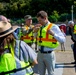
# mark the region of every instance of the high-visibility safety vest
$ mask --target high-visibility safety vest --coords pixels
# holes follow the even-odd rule
[[[10,50],[11,50],[11,53],[5,53],[4,54],[0,56],[0,74],[1,72],[7,72],[7,71],[10,71],[14,69],[18,69],[18,68],[24,68],[24,67],[27,67],[25,70],[21,71],[21,73],[24,72],[23,75],[33,75],[33,71],[31,70],[32,69],[29,62],[25,62],[20,60],[19,59],[15,58],[15,56],[14,56],[14,52],[13,52],[14,50],[13,50],[13,47],[10,45]],[[8,48],[6,45],[5,48]],[[10,75],[10,74],[6,74],[6,75]],[[17,73],[19,75],[19,73]],[[19,45],[18,45],[19,46]],[[19,48],[19,47],[18,47]],[[12,61],[11,61],[12,60]],[[27,66],[28,66],[28,67]]]
[[[59,42],[51,35],[47,33],[47,29],[48,31],[51,27],[52,28],[53,25],[55,25],[51,23],[49,24],[43,28],[42,29],[40,28],[39,32],[38,30],[38,35],[37,39],[38,43],[39,46],[43,46],[51,48],[57,48],[55,47],[59,46]]]
[[[18,37],[19,41],[21,38],[21,36],[23,36],[22,32],[22,28],[19,28],[19,32]]]
[[[16,64],[15,60],[11,54],[12,53],[7,53],[0,56],[0,73],[3,72],[12,71],[10,70],[16,69]],[[11,75],[9,74],[4,74],[7,75]]]
[[[33,75],[33,71],[31,66],[29,62],[25,62],[21,60],[20,60],[20,45],[21,41],[20,40],[16,40],[16,46],[18,49],[18,57],[19,55],[18,59],[19,58],[21,65],[21,67],[25,67],[28,66],[26,69],[26,75]]]
[[[74,25],[74,34],[76,34],[76,25]]]
[[[22,36],[21,39],[22,40],[27,43],[31,43],[35,42],[33,32],[32,30],[30,33]],[[25,29],[28,30],[29,30],[31,26],[32,29],[34,26],[32,24],[29,28],[26,24],[25,26]]]

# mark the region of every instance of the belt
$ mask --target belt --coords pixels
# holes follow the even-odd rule
[[[42,53],[51,53],[53,51],[42,51],[44,52],[40,51]]]
[[[43,53],[51,53],[53,51],[44,51],[44,46],[41,46],[40,52]]]

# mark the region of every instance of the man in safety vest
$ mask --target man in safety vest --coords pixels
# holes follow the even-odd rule
[[[34,41],[34,37],[33,30],[34,25],[32,25],[32,17],[30,15],[26,15],[24,18],[25,20],[25,24],[23,28],[22,26],[22,35],[24,36],[21,36],[21,40],[25,41],[30,47]]]
[[[0,21],[0,75],[5,75],[3,74],[8,75],[33,75],[33,71],[31,67],[32,65],[37,64],[37,59],[36,61],[37,56],[35,52],[34,52],[30,46],[29,46],[23,41],[15,39],[13,32],[17,29],[17,26],[12,26],[9,22],[5,21],[7,22],[3,21]]]
[[[46,70],[47,68],[48,75],[54,75],[55,61],[55,56],[54,51],[59,45],[59,41],[61,43],[65,42],[65,38],[63,34],[57,25],[53,24],[54,23],[49,22],[47,13],[44,11],[39,11],[37,14],[37,19],[39,24],[35,25],[34,30],[34,32],[38,32],[38,34],[37,39],[39,48],[38,57],[38,64],[39,74],[41,75],[45,75]]]
[[[76,30],[76,26],[73,21],[69,21],[68,23],[69,29],[69,33],[71,36],[72,41],[74,42],[73,46],[72,50],[73,48],[74,61],[75,59],[75,61],[70,63],[75,64],[76,64]]]

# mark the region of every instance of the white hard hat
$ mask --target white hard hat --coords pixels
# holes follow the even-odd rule
[[[74,26],[74,21],[69,21],[68,24],[69,25],[73,24]]]

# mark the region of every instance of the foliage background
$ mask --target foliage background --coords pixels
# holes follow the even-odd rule
[[[43,10],[47,12],[49,17],[49,20],[52,22],[56,22],[61,21],[59,22],[64,22],[68,20],[71,20],[71,14],[72,10],[71,7],[73,4],[73,11],[74,9],[73,15],[74,13],[74,19],[76,19],[76,13],[75,15],[76,11],[76,1],[72,0],[0,0],[0,15],[3,15],[10,19],[11,19],[12,24],[14,21],[14,23],[18,22],[16,23],[21,24],[21,22],[24,22],[24,16],[28,14],[31,15],[32,15],[34,23],[35,22],[37,22],[36,17],[35,17],[38,11]]]

